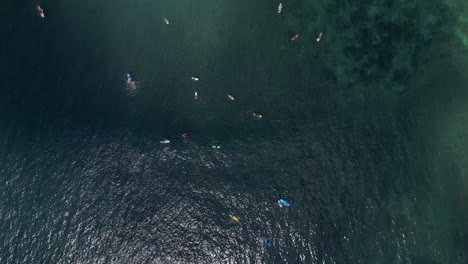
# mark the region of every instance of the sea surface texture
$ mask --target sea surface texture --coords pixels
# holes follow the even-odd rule
[[[374,1],[285,0],[280,15],[277,0],[47,0],[35,1],[11,0],[1,4],[0,16],[2,20],[0,50],[2,80],[0,86],[0,263],[7,264],[205,263],[436,264],[468,264],[468,10],[463,0]],[[286,199],[292,206],[279,208],[277,199]],[[128,85],[127,72],[139,83]],[[39,17],[38,5],[44,10],[45,18]],[[263,115],[261,119],[252,118],[253,112]],[[171,144],[159,144],[166,138]],[[270,248],[262,238],[270,239]]]

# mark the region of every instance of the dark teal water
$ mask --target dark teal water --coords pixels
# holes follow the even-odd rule
[[[0,42],[3,76],[0,99],[0,263],[468,263],[468,177],[466,173],[468,134],[467,94],[465,88],[468,81],[463,12],[457,2],[415,3],[416,7],[397,2],[392,6],[379,7],[377,2],[369,1],[368,10],[342,3],[286,1],[281,15],[276,13],[277,2],[259,0],[243,2],[233,1],[74,1],[41,1],[47,17],[42,20],[35,12],[35,3],[15,0],[2,8],[4,42]],[[365,14],[379,14],[379,8],[388,8],[397,19],[367,22]],[[125,76],[130,70],[142,84],[135,92],[127,90]],[[386,28],[392,22],[387,38],[364,37],[373,30]],[[275,202],[281,197],[292,203],[291,208],[279,208]],[[316,30],[325,32],[321,43],[315,42]],[[262,112],[263,120],[252,120],[251,112]],[[173,142],[165,147],[158,142],[165,137]],[[261,239],[266,236],[274,244],[270,249]],[[187,141],[178,136],[185,131],[192,135]],[[288,40],[297,32],[301,35],[295,43]],[[197,84],[190,81],[192,74],[201,77]],[[241,218],[238,223],[229,219],[231,213]],[[210,148],[211,143],[223,146],[217,151]],[[170,17],[170,25],[163,24],[163,16]],[[398,60],[384,59],[386,52]],[[232,94],[237,100],[229,101],[226,94]],[[457,32],[446,38],[449,28]],[[194,90],[199,92],[198,101],[193,98]],[[366,46],[366,38],[377,48]],[[350,44],[351,35],[360,40]],[[356,27],[342,27],[350,22]],[[399,26],[406,22],[408,30]]]

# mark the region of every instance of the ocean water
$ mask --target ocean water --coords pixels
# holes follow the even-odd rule
[[[38,3],[45,9],[46,18],[41,20],[35,9],[38,2],[12,1],[1,9],[4,24],[0,66],[4,76],[0,97],[0,263],[412,263],[468,263],[468,177],[466,173],[468,136],[466,94],[468,54],[462,40],[456,37],[431,42],[423,49],[418,46],[411,66],[402,67],[412,74],[404,89],[384,89],[374,83],[357,82],[347,71],[341,75],[329,67],[332,60],[349,62],[350,58],[329,54],[343,46],[333,44],[346,29],[324,24],[325,15],[316,15],[311,1],[283,2],[283,12],[278,16],[276,1],[145,1],[60,1],[52,0]],[[125,76],[130,71],[141,84],[135,91],[127,88]],[[337,21],[346,15],[346,11],[335,12],[321,1],[324,12]],[[323,27],[324,37],[318,44],[311,31]],[[288,208],[279,208],[275,202],[282,197],[293,205]],[[251,112],[262,112],[264,119],[252,120]],[[172,140],[170,145],[161,145],[159,141],[166,138]],[[274,246],[267,247],[262,237],[268,237]],[[401,45],[422,39],[402,39]],[[463,22],[464,12],[452,13]],[[199,83],[189,80],[192,75],[200,76]],[[354,89],[342,84],[353,79]],[[441,23],[447,28],[458,19]],[[190,139],[183,139],[179,133],[190,133]],[[294,34],[301,34],[297,41],[289,41]],[[240,217],[238,222],[231,220],[228,215]],[[170,25],[163,23],[163,17],[169,17]],[[222,145],[220,149],[211,149],[212,144]],[[195,91],[199,93],[198,101],[192,97]],[[397,60],[390,69],[399,68]]]

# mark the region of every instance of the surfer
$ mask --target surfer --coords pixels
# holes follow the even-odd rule
[[[184,138],[189,138],[189,137],[188,133],[181,133],[180,135]]]
[[[233,215],[229,215],[230,217],[231,218],[236,221],[239,221],[239,218]]]
[[[289,40],[294,41],[299,37],[299,34],[296,34]]]
[[[255,118],[253,119],[257,119],[257,120],[262,118],[263,116],[260,114],[254,112],[253,114],[252,112],[252,116]]]
[[[131,88],[136,89],[138,84],[139,83],[135,80],[134,79],[131,73],[127,73],[127,84],[130,85]]]
[[[163,19],[166,24],[169,25],[170,23],[168,18],[166,17],[163,18]]]
[[[129,73],[127,73],[127,83],[130,84],[134,82],[131,74]]]
[[[272,244],[269,240],[268,238],[264,237],[263,239],[266,244],[267,242],[267,244],[270,248],[272,245]]]
[[[282,10],[283,7],[281,2],[278,7],[278,14],[280,14]]]
[[[134,85],[138,83],[137,81],[133,79],[133,77],[131,73],[127,73],[127,82],[128,84],[132,84]]]
[[[199,78],[195,76],[193,76],[190,78],[194,81],[199,81]]]
[[[316,39],[316,40],[318,43],[321,39],[323,35],[323,34],[321,31],[320,33]]]
[[[198,91],[197,93],[195,90],[194,95],[195,100],[199,99],[198,98]]]
[[[282,199],[279,199],[278,201],[278,205],[279,207],[283,207],[284,205],[288,207],[291,205],[291,204],[286,201]]]
[[[233,101],[236,99],[231,95],[229,94],[227,95],[230,100]]]
[[[45,18],[44,10],[38,5],[37,4],[37,8],[39,12],[39,15],[43,18]]]
[[[166,139],[162,140],[159,142],[162,144],[169,144],[170,142],[170,140]]]

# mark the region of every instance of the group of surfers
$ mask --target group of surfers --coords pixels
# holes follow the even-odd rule
[[[279,199],[277,203],[279,207],[287,206],[288,207],[292,205],[283,199]],[[273,246],[273,245],[269,239],[265,237],[264,236],[263,240],[269,247]],[[229,215],[230,218],[236,221],[238,221],[240,220],[237,216],[231,215]]]
[[[132,74],[131,73],[127,73],[126,78],[127,76],[127,83],[132,89],[136,89],[138,86],[139,82],[135,80]],[[252,117],[257,120],[263,118],[263,115],[259,113],[253,112]],[[161,144],[169,144],[171,140],[165,139],[160,141]],[[199,77],[193,76],[189,78],[195,82],[199,81]],[[229,100],[234,101],[235,99],[232,95],[228,94],[227,96]],[[189,138],[189,136],[187,133],[183,133],[180,135],[184,138]],[[194,95],[195,100],[199,99],[198,98],[198,92],[196,91],[195,90]],[[218,149],[221,147],[218,145],[213,145],[212,148],[214,149]]]
[[[139,82],[134,79],[131,73],[127,73],[127,83],[131,88],[136,89],[138,86]],[[288,207],[292,205],[283,199],[279,199],[277,203],[279,207]],[[45,18],[45,14],[44,10],[37,4],[37,9],[41,18]],[[261,114],[253,112],[252,115],[254,119],[260,119],[264,117]],[[274,246],[273,245],[268,238],[264,237],[263,240],[269,247]],[[165,139],[160,141],[161,144],[169,144],[171,140]],[[185,139],[190,137],[188,133],[181,133],[180,135]],[[323,35],[321,31],[316,39],[318,43],[321,39]],[[199,81],[199,77],[193,76],[192,75],[191,80],[195,82]],[[228,94],[227,96],[229,100],[233,101],[236,99],[232,95]],[[281,2],[278,7],[278,13],[281,13],[283,6]],[[231,219],[236,220],[234,221],[239,221],[239,218],[233,215],[229,215]],[[299,36],[299,34],[295,34],[291,39],[291,41],[295,41]],[[211,146],[213,149],[217,149],[221,148],[219,145],[215,144]],[[163,19],[166,24],[169,24],[169,18],[165,17]],[[194,98],[198,100],[198,93],[196,90],[194,93]]]
[[[40,17],[45,18],[45,16],[44,9],[43,9],[38,5],[37,4],[37,9],[39,13]],[[323,33],[324,32],[320,32],[316,39],[317,43],[318,42],[322,39]],[[280,14],[283,8],[283,7],[282,3],[279,3],[278,10],[278,14]],[[163,17],[163,21],[168,25],[170,24],[169,18],[167,17]],[[299,34],[296,34],[289,40],[294,41],[299,38]],[[195,81],[197,81],[196,79]]]

